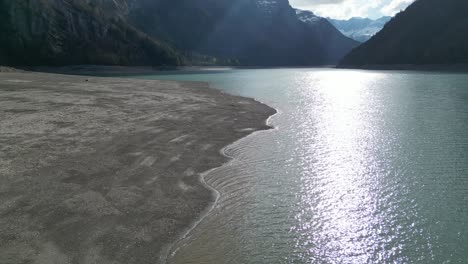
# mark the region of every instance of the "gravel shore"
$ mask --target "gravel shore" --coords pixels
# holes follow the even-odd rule
[[[22,72],[0,73],[0,263],[16,263],[61,264],[66,263],[135,264],[158,263],[162,254],[213,201],[214,195],[200,183],[199,174],[226,162],[219,149],[255,131],[266,129],[265,120],[276,111],[251,99],[228,95],[209,88],[207,84],[201,83],[105,78]]]

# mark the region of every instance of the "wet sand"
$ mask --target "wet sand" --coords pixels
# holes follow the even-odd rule
[[[219,149],[257,130],[268,129],[264,121],[276,111],[251,99],[228,95],[208,88],[207,84],[74,76],[38,73],[12,72],[0,74],[0,263],[22,263],[53,264],[71,263],[130,264],[159,263],[168,247],[206,210],[214,199],[214,194],[200,182],[200,174],[226,162]]]

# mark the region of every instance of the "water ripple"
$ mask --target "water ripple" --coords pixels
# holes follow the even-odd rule
[[[180,246],[170,263],[464,263],[468,258],[468,168],[468,91],[466,87],[468,75],[389,72],[373,72],[337,70],[283,69],[269,70],[236,71],[230,75],[216,75],[215,80],[207,80],[224,86],[228,91],[236,93],[236,87],[250,87],[239,91],[241,94],[258,98],[279,109],[281,113],[270,120],[279,129],[250,136],[226,148],[224,152],[235,158],[232,162],[206,175],[205,181],[222,194],[214,209]]]

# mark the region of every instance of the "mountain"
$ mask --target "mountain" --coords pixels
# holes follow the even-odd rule
[[[344,36],[329,23],[322,18],[319,23],[305,23],[286,0],[20,0],[0,0],[0,30],[2,37],[0,44],[0,64],[13,65],[40,65],[91,64],[122,65],[176,65],[197,61],[213,63],[225,62],[245,65],[266,66],[311,65],[335,64],[358,43]]]
[[[367,42],[355,49],[342,60],[341,67],[360,67],[368,65],[385,65],[408,64],[420,65],[439,64],[468,64],[468,0],[417,0],[404,11],[400,13],[386,25],[383,29]]]
[[[184,53],[194,52],[224,58],[236,58],[244,65],[313,65],[336,64],[344,55],[359,44],[343,36],[335,29],[326,23],[308,24],[300,20],[287,0],[141,0],[130,12],[131,21],[141,30],[153,36],[172,44]],[[340,43],[329,43],[335,41]]]
[[[367,18],[354,17],[350,19],[346,20],[340,20],[328,18],[329,21],[341,32],[345,35],[351,38],[360,42],[365,42],[368,40],[378,32],[390,21],[392,17],[385,16],[378,19],[374,20]]]
[[[0,64],[9,65],[50,65],[83,64],[130,65],[180,65],[181,59],[173,49],[137,30],[126,22],[123,17],[128,10],[127,3],[123,0],[24,0],[20,1],[8,0],[0,0],[0,30],[2,37],[0,44]]]
[[[322,17],[316,16],[313,12],[296,9],[295,11],[298,18],[307,25],[309,29],[320,43],[321,46],[326,47],[324,51],[333,63],[333,64],[338,61],[342,58],[350,51],[350,47],[355,47],[359,45],[357,41],[345,36],[341,33],[326,19]]]

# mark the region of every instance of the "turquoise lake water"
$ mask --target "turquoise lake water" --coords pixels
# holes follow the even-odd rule
[[[169,259],[171,263],[468,263],[468,74],[425,72],[367,71],[327,69],[258,69],[254,70],[222,70],[186,71],[138,77],[169,80],[208,81],[213,87],[233,94],[252,97],[277,109],[279,113],[269,120],[274,130],[256,133],[226,148],[226,154],[235,157],[233,161],[205,176],[206,182],[220,192],[220,197],[214,208],[176,249]]]

